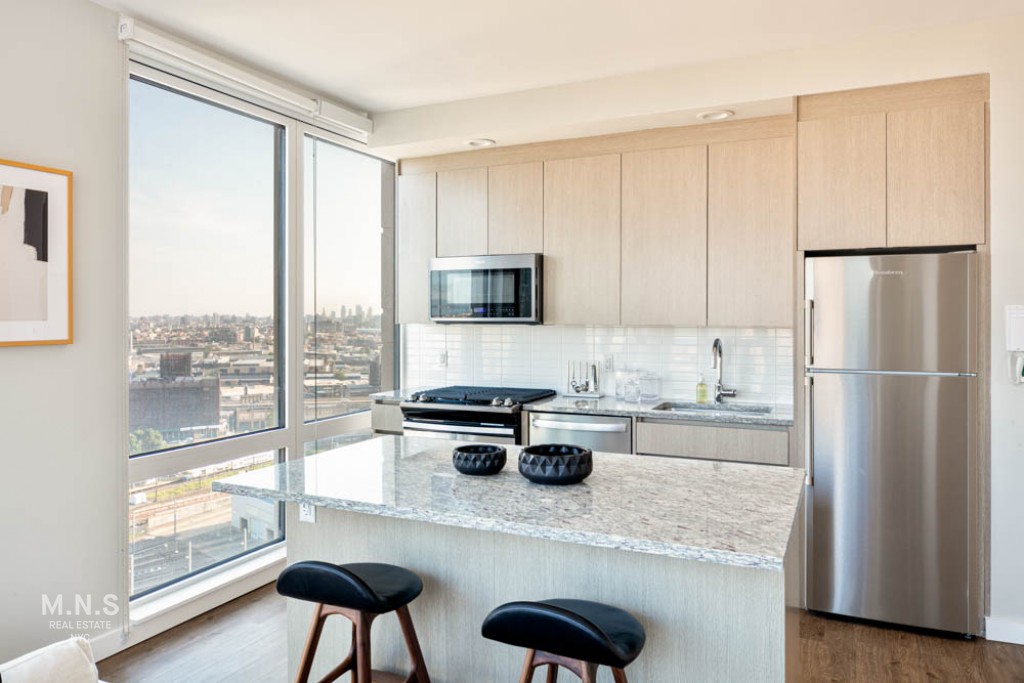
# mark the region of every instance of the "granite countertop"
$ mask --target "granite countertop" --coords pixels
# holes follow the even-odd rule
[[[594,399],[586,399],[564,395],[524,405],[526,411],[609,415],[673,420],[788,427],[794,424],[792,410],[773,410],[766,412],[721,411],[704,408],[683,412],[653,410],[653,407],[664,401],[674,401],[669,398],[662,398],[652,402],[632,403],[610,396]],[[370,399],[378,403],[395,405],[410,400],[413,393],[434,387],[417,387],[371,394]]]
[[[370,399],[375,402],[385,404],[398,404],[404,401],[411,400],[411,394],[434,387],[417,387],[415,388],[408,388],[374,393],[369,395]]]
[[[451,449],[456,442],[407,437],[385,436],[213,482],[214,491],[412,520],[727,565],[783,571],[783,560],[803,491],[803,470],[768,466],[595,453],[594,473],[581,484],[563,487],[532,484],[517,472],[519,447],[508,446],[508,463],[501,473],[486,478],[457,474],[451,463]]]
[[[742,411],[716,410],[691,404],[694,409],[685,411],[653,410],[659,404],[673,399],[662,398],[652,402],[627,402],[612,396],[588,399],[562,395],[557,397],[524,405],[524,409],[533,412],[547,412],[581,414],[595,414],[673,420],[768,426],[779,426],[788,427],[793,425],[792,411],[746,412]]]

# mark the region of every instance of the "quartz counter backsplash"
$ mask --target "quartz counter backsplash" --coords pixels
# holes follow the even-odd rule
[[[602,366],[607,355],[613,357],[617,368],[638,368],[661,376],[663,398],[693,400],[698,377],[702,373],[712,396],[715,372],[712,368],[711,346],[714,338],[721,338],[724,345],[724,384],[740,393],[732,402],[767,404],[780,411],[792,411],[794,391],[792,329],[712,329],[706,328],[489,325],[429,325],[402,325],[402,386],[438,386],[461,384],[551,388],[564,393],[566,382],[566,366],[569,361],[585,361]]]

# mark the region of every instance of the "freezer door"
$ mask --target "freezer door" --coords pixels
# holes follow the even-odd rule
[[[812,391],[813,456],[808,537],[808,605],[811,609],[900,624],[965,633],[973,631],[968,595],[970,418],[969,403],[976,379],[957,377],[832,374],[814,376]]]
[[[816,368],[928,372],[973,372],[970,331],[973,317],[971,277],[975,253],[958,253],[823,257],[807,258],[807,297],[813,301],[810,319],[811,338],[809,352]]]

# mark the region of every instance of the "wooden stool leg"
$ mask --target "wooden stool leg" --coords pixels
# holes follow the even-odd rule
[[[407,683],[430,683],[429,675],[412,619],[407,606],[403,606],[396,611],[403,635],[413,666],[412,670],[407,679]]]
[[[527,651],[527,653],[520,679],[520,683],[531,683],[536,666],[534,662],[536,654],[536,651],[531,649]]]
[[[614,683],[628,683],[625,671],[620,668],[613,668],[612,670],[614,681]]]
[[[353,683],[372,683],[371,642],[370,633],[374,616],[364,612],[356,614],[355,623],[356,646],[355,659],[355,672]]]
[[[548,668],[547,672],[546,683],[557,683],[558,673],[558,664],[548,664]]]
[[[302,653],[296,679],[296,683],[308,683],[315,653],[322,630],[325,617],[327,616],[323,614],[323,604],[318,603],[315,607],[312,620],[305,645]]]
[[[336,680],[349,671],[354,667],[356,639],[356,630],[354,622],[352,625],[351,642],[349,653],[343,661],[323,678],[319,683],[330,683]]]
[[[581,677],[582,683],[597,683],[597,665],[585,662],[581,662]]]

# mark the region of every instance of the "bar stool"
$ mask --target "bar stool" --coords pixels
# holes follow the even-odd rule
[[[528,649],[520,683],[530,683],[537,667],[548,665],[546,683],[556,683],[559,666],[576,674],[585,683],[595,683],[599,665],[611,666],[615,683],[628,683],[624,668],[638,657],[647,637],[641,623],[626,611],[602,603],[571,599],[554,599],[535,602],[520,601],[504,604],[491,612],[481,625],[484,638]]]
[[[320,681],[326,683],[336,680],[350,670],[353,674],[352,683],[372,683],[370,626],[376,617],[394,611],[397,616],[412,663],[412,670],[405,683],[429,683],[429,677],[407,605],[422,592],[423,584],[417,575],[401,567],[376,563],[358,563],[339,565],[318,561],[303,561],[289,565],[279,576],[276,584],[277,592],[284,596],[317,603],[296,678],[297,683],[306,683],[309,679],[315,653],[326,618],[334,614],[342,615],[352,622],[352,646],[347,657]]]

